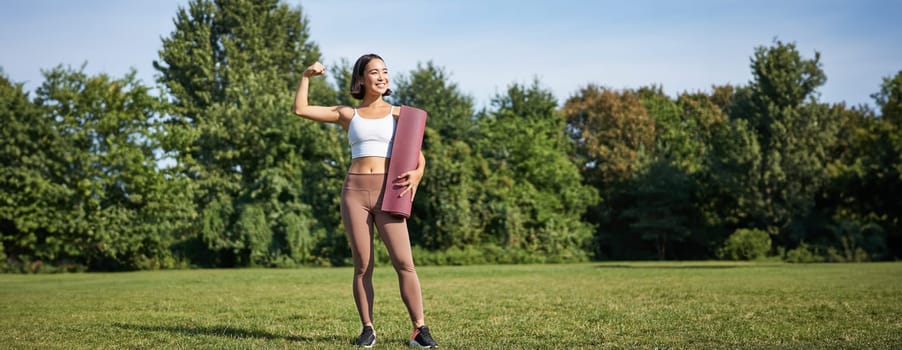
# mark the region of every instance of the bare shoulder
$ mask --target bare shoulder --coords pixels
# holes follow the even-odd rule
[[[400,116],[401,107],[399,106],[392,106],[392,115],[396,118]]]
[[[337,106],[336,109],[339,114],[340,120],[348,120],[352,119],[355,113],[355,109],[353,107],[347,106]]]
[[[353,118],[355,114],[355,108],[348,106],[337,106],[336,109],[339,115],[337,123],[345,130],[347,130],[349,126],[350,122]]]

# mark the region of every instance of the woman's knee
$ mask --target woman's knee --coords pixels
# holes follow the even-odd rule
[[[404,273],[416,273],[415,267],[412,259],[409,260],[393,261],[393,265],[397,273],[401,274]]]
[[[368,262],[355,262],[354,271],[356,276],[372,277],[373,272],[373,267],[372,263]]]

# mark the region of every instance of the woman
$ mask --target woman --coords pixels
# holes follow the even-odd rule
[[[294,113],[302,117],[319,122],[339,124],[348,134],[352,157],[352,161],[341,194],[341,216],[349,239],[354,264],[353,293],[363,329],[355,344],[367,348],[375,345],[376,335],[373,326],[373,291],[372,278],[374,261],[373,246],[373,223],[391,256],[392,263],[398,275],[402,298],[408,310],[414,329],[410,345],[422,348],[432,348],[437,346],[425,324],[420,285],[413,261],[406,220],[381,211],[381,200],[391,156],[391,146],[400,109],[386,102],[382,97],[390,95],[388,70],[382,58],[374,53],[361,56],[355,63],[350,84],[351,95],[361,101],[357,108],[345,106],[308,106],[309,77],[324,74],[324,67],[318,61],[304,71],[295,98]],[[406,187],[400,196],[409,195],[413,199],[425,168],[425,157],[420,153],[417,168],[404,173],[396,179],[390,179],[398,186]]]

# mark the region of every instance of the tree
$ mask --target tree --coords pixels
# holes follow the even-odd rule
[[[416,215],[409,220],[413,242],[432,249],[462,248],[483,243],[483,232],[485,224],[474,209],[473,204],[481,188],[476,178],[477,156],[470,145],[475,139],[475,128],[473,98],[462,94],[456,84],[449,81],[449,76],[443,69],[430,62],[419,66],[407,76],[396,79],[396,92],[393,97],[395,104],[416,106],[427,111],[429,115],[422,148],[427,160],[427,172],[419,188],[414,205]]]
[[[902,122],[902,71],[898,71],[894,77],[885,77],[881,85],[879,92],[871,95],[881,110],[881,117],[898,127]]]
[[[349,160],[342,146],[342,136],[334,127],[300,120],[289,113],[294,90],[302,70],[320,58],[318,48],[309,38],[306,19],[299,8],[291,8],[277,1],[223,0],[219,1],[197,0],[180,9],[174,21],[176,29],[164,40],[159,62],[153,63],[160,73],[158,80],[167,87],[172,106],[167,128],[166,150],[174,155],[180,175],[197,184],[193,196],[200,218],[194,227],[194,240],[209,251],[210,260],[197,263],[223,266],[280,265],[302,263],[342,263],[348,253],[331,250],[318,244],[332,236],[343,237],[337,206],[342,174]],[[334,104],[336,94],[321,78],[312,82],[312,104]]]
[[[898,71],[894,77],[885,78],[880,90],[874,97],[881,110],[880,121],[886,121],[875,128],[880,129],[880,142],[887,146],[882,148],[884,152],[880,165],[873,165],[878,179],[886,183],[875,186],[881,189],[879,192],[882,198],[879,202],[877,212],[882,215],[883,220],[882,224],[887,233],[888,246],[893,257],[902,257],[902,207],[897,200],[892,200],[902,195],[902,71]]]
[[[732,119],[727,116],[726,112],[731,106],[737,92],[741,95],[746,89],[729,86],[714,86],[712,94],[696,93],[692,94],[684,93],[678,97],[677,102],[681,108],[683,117],[693,122],[689,138],[701,146],[694,155],[701,163],[697,171],[692,172],[691,176],[694,189],[691,198],[695,206],[697,222],[693,225],[691,240],[698,246],[705,247],[705,255],[699,257],[711,258],[715,253],[717,248],[735,228],[744,227],[752,220],[757,208],[757,192],[753,190],[757,174],[756,170],[760,163],[760,150],[755,133],[744,119]]]
[[[838,140],[830,150],[831,160],[828,165],[828,177],[830,181],[819,197],[818,206],[820,218],[824,223],[817,241],[808,240],[821,248],[841,250],[844,257],[855,256],[855,249],[859,248],[871,259],[887,259],[902,256],[902,219],[899,214],[902,210],[898,200],[902,192],[902,135],[899,128],[900,112],[898,105],[902,91],[899,87],[902,75],[901,71],[893,78],[885,78],[879,92],[873,95],[881,114],[866,106],[847,108],[843,103],[833,107],[841,117],[842,125]]]
[[[587,181],[599,187],[605,187],[618,183],[628,181],[641,171],[649,154],[654,148],[655,133],[654,122],[648,115],[637,94],[631,91],[619,92],[593,85],[588,85],[566,101],[564,108],[569,135],[577,147],[576,152],[583,174]],[[611,191],[606,187],[601,193]]]
[[[155,135],[159,103],[135,78],[134,70],[122,79],[112,79],[103,74],[91,77],[79,71],[58,67],[44,73],[46,81],[37,89],[33,107],[20,106],[25,118],[38,127],[25,134],[27,138],[13,137],[9,149],[15,153],[30,149],[28,154],[19,154],[26,162],[13,168],[9,184],[13,185],[6,213],[14,213],[15,217],[5,217],[4,221],[16,236],[12,252],[17,260],[25,262],[30,259],[73,268],[110,269],[127,269],[172,267],[177,263],[169,248],[181,224],[188,221],[192,212],[183,205],[179,182],[169,182],[157,167]],[[15,127],[22,122],[14,119],[11,124]]]
[[[3,125],[0,134],[0,194],[0,255],[4,258],[0,262],[0,271],[7,269],[21,269],[22,265],[41,260],[49,260],[55,257],[56,249],[45,249],[47,239],[64,230],[66,226],[62,211],[65,198],[71,195],[71,191],[62,185],[50,180],[51,175],[64,173],[63,164],[56,159],[64,147],[53,126],[53,120],[45,117],[41,109],[30,101],[29,94],[23,91],[23,84],[11,82],[0,70],[0,102],[4,107],[0,112],[0,121]],[[14,263],[7,267],[7,259]]]
[[[719,140],[713,140],[713,131],[723,126],[727,119],[711,101],[709,96],[701,93],[692,94],[684,93],[679,95],[676,101],[665,95],[659,86],[639,88],[638,94],[647,113],[654,122],[655,138],[653,151],[649,155],[649,164],[613,197],[611,203],[618,203],[620,208],[612,208],[612,212],[619,212],[610,223],[613,227],[624,227],[619,233],[621,245],[628,245],[637,237],[646,242],[652,242],[659,260],[670,257],[689,258],[701,258],[712,256],[712,227],[704,218],[704,208],[709,198],[704,197],[704,182],[700,181],[706,173],[705,160],[713,151],[709,148]],[[641,246],[632,249],[642,250]]]
[[[816,102],[816,89],[826,81],[826,77],[820,67],[820,54],[816,52],[814,59],[803,59],[792,43],[787,44],[777,40],[772,48],[758,47],[751,62],[753,79],[750,83],[747,98],[737,99],[738,108],[733,108],[734,117],[746,119],[755,131],[761,150],[761,163],[757,170],[757,181],[756,188],[760,201],[757,227],[766,229],[772,234],[778,234],[777,243],[781,245],[793,244],[804,238],[806,228],[792,225],[810,213],[814,204],[814,196],[824,184],[827,156],[826,151],[835,141],[838,125],[838,116],[827,106]]]
[[[593,227],[580,220],[587,208],[597,202],[597,192],[582,183],[578,168],[572,164],[569,158],[571,144],[567,137],[565,120],[557,111],[555,98],[535,81],[531,86],[511,85],[506,94],[497,96],[493,101],[494,110],[480,115],[477,151],[486,160],[477,176],[483,176],[485,198],[477,202],[491,215],[487,233],[503,246],[540,254],[551,260],[583,260]]]
[[[685,94],[681,95],[679,103],[664,94],[660,86],[641,87],[637,92],[644,107],[649,116],[654,122],[655,137],[654,150],[651,154],[653,158],[668,162],[685,172],[690,174],[700,170],[703,157],[705,156],[705,146],[704,141],[708,138],[704,133],[702,122],[709,124],[713,121],[695,119],[709,116],[705,114],[694,114],[684,113],[685,104],[690,103]]]
[[[676,168],[671,163],[664,161],[656,161],[651,164],[646,172],[632,182],[631,190],[623,195],[630,197],[630,205],[622,210],[620,218],[628,222],[631,235],[635,235],[645,241],[653,242],[659,260],[667,259],[669,248],[675,243],[682,242],[692,234],[693,220],[697,216],[691,196],[693,192],[693,184],[688,175]],[[669,254],[674,255],[674,251]]]
[[[613,254],[633,255],[632,241],[642,239],[630,231],[629,222],[620,218],[623,209],[631,206],[630,197],[624,195],[631,183],[647,169],[655,146],[655,129],[654,122],[643,105],[637,93],[628,90],[617,91],[592,85],[588,85],[566,101],[563,108],[567,133],[575,147],[574,161],[579,168],[584,182],[595,188],[605,201],[590,208],[585,217],[587,221],[597,227],[594,239],[593,250],[596,258]]]

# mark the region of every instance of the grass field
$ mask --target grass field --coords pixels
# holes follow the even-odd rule
[[[554,349],[577,348],[627,349],[902,349],[902,263],[834,264],[797,265],[793,264],[685,263],[592,263],[588,264],[439,267],[420,267],[427,321],[443,349]],[[350,288],[350,268],[304,268],[290,269],[189,270],[148,272],[41,275],[0,275],[0,348],[98,349],[106,348],[309,349],[347,348],[360,330]],[[396,277],[390,266],[376,267],[376,309],[377,349],[405,349],[411,328],[399,296]]]

